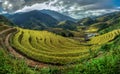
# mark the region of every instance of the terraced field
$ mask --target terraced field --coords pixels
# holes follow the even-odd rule
[[[19,32],[15,34],[14,38],[13,36],[13,40],[12,44],[14,48],[18,51],[22,53],[28,57],[29,57],[40,62],[48,63],[52,64],[56,64],[63,65],[69,64],[77,62],[79,62],[81,58],[85,58],[85,57],[89,56],[89,50],[87,50],[91,47],[82,45],[80,43],[71,39],[66,38],[50,33],[46,31],[35,31],[23,29],[19,29]]]
[[[6,48],[8,49],[10,53],[14,55],[16,57],[22,58],[26,58],[28,60],[26,60],[29,65],[35,66],[36,64],[42,66],[42,67],[46,65],[61,65],[59,66],[68,65],[73,65],[80,64],[81,62],[81,60],[89,58],[90,54],[91,54],[90,52],[96,51],[100,46],[101,45],[110,42],[116,38],[116,37],[120,35],[120,30],[115,30],[105,34],[95,37],[91,38],[91,40],[85,43],[83,43],[76,41],[72,39],[66,38],[52,33],[45,31],[40,31],[30,30],[18,28],[14,28],[2,25],[0,25],[0,36],[1,44],[0,42],[1,47]],[[41,64],[42,63],[44,64]]]
[[[91,44],[96,44],[101,45],[99,44],[104,44],[113,40],[118,36],[120,35],[120,29],[116,30],[114,30],[108,33],[95,37],[92,38],[91,41],[88,42]]]
[[[23,54],[28,57],[34,60],[45,63],[59,65],[73,64],[74,62],[74,64],[79,63],[81,59],[86,58],[90,55],[90,48],[92,52],[93,51],[100,46],[89,46],[80,44],[80,42],[75,41],[71,39],[65,38],[54,34],[46,31],[35,31],[31,30],[23,29],[18,28],[18,30],[19,32],[15,34],[15,36],[13,38],[12,45],[15,49]],[[104,44],[102,43],[108,42],[115,38],[119,33],[119,30],[118,30],[111,32],[107,34],[99,36],[95,38],[90,41],[92,43],[93,41],[93,44],[98,43]],[[103,39],[105,36],[106,40],[107,41],[102,41],[99,39]],[[100,41],[97,42],[96,40],[100,40]],[[118,31],[118,34],[116,34],[117,32]],[[116,36],[113,35],[115,34]],[[107,37],[109,38],[106,38]]]

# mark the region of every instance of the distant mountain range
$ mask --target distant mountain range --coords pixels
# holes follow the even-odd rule
[[[79,22],[75,22],[71,20],[58,21],[60,20],[54,18],[46,13],[46,14],[42,12],[38,11],[30,11],[32,12],[18,13],[12,15],[6,14],[4,15],[9,19],[7,19],[3,16],[1,14],[0,19],[0,25],[1,23],[3,24],[7,24],[11,26],[18,26],[24,28],[31,29],[35,30],[33,29],[42,30],[47,30],[47,31],[55,33],[66,37],[73,36],[78,36],[78,32],[79,30],[81,34],[81,31],[85,30],[94,29],[98,32],[101,33],[106,33],[112,30],[120,28],[120,12],[116,12],[108,14],[93,18],[87,17],[89,18],[84,18],[78,21]],[[14,24],[9,20],[11,20],[16,24]],[[46,10],[41,10],[44,11]]]
[[[57,12],[56,11],[46,10],[41,10],[40,12],[47,14],[51,16],[60,22],[61,21],[65,21],[66,20],[74,22],[77,21],[71,17],[65,15]]]
[[[4,15],[14,23],[21,27],[32,29],[42,29],[50,27],[54,27],[58,25],[58,23],[60,23],[62,21],[67,21],[74,22],[74,24],[76,20],[68,16],[62,14],[55,11],[47,10],[32,10],[34,11],[26,12],[22,12],[14,14],[6,14]]]
[[[111,13],[97,17],[91,18],[90,17],[84,18],[76,22],[76,20],[70,17],[59,13],[55,11],[47,10],[35,10],[28,12],[24,12],[13,14],[5,14],[5,15],[8,19],[7,18],[8,22],[10,19],[13,23],[10,24],[12,25],[17,24],[15,25],[23,28],[24,28],[36,30],[46,30],[56,33],[56,32],[60,34],[64,33],[63,32],[67,33],[65,32],[72,31],[77,31],[80,27],[78,26],[82,26],[86,27],[82,29],[88,28],[86,29],[91,28],[97,28],[98,30],[99,31],[109,27],[112,26],[120,21],[119,18],[120,20],[120,12],[117,12]],[[5,19],[4,17],[1,18]]]

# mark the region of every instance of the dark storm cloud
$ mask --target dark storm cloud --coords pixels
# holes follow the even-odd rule
[[[19,9],[25,6],[22,5],[26,2],[23,0],[1,0],[1,4],[0,4],[2,8],[4,11],[9,11],[7,12],[11,11],[14,11]]]
[[[59,5],[61,4],[59,3],[63,3],[63,5],[66,5],[66,8],[71,6],[71,5],[75,4],[79,6],[89,5],[92,4],[96,4],[96,6],[95,7],[91,7],[92,9],[95,8],[104,8],[102,7],[106,8],[104,7],[108,8],[112,6],[110,6],[111,0],[56,0],[56,3],[52,5],[56,5],[54,6]],[[25,6],[29,6],[33,5],[37,3],[40,3],[48,1],[49,2],[54,0],[0,0],[0,1],[4,2],[3,3],[2,7],[6,10],[8,11],[11,10],[15,11],[16,10],[23,8]],[[7,5],[3,4],[7,1],[11,4],[13,5],[11,6],[13,7],[9,8],[9,5],[5,4]],[[104,5],[101,5],[102,4]]]
[[[103,2],[101,3],[106,2],[110,2],[112,0],[57,0],[57,4],[58,3],[62,1],[65,3],[63,4],[76,3],[77,3],[81,5],[85,5],[92,4],[99,3]],[[52,0],[23,0],[27,3],[24,3],[27,5],[31,5],[35,3],[39,3],[47,1],[54,1]]]
[[[61,13],[69,15],[76,18],[81,18],[86,17],[92,15],[100,15],[109,11],[112,11],[112,9],[114,9],[114,5],[112,4],[113,2],[113,0],[1,0],[2,3],[0,4],[4,11],[11,12],[26,12],[32,10],[37,10],[35,9],[39,10],[46,9],[57,11]],[[114,11],[116,10],[113,10],[113,12]]]
[[[112,3],[112,0],[69,0],[72,2],[69,4],[73,4],[76,3],[80,6],[92,5],[94,6],[87,7],[91,9],[95,9],[98,8],[96,9],[101,8],[109,8],[113,7],[111,3]],[[66,1],[68,0],[65,0]],[[63,1],[64,1],[64,0],[63,0]]]
[[[57,2],[52,5],[57,6],[63,5],[64,6],[65,4],[66,8],[71,7],[71,6],[76,4],[78,6],[93,5],[94,3],[94,6],[91,6],[87,8],[90,9],[96,9],[100,8],[98,9],[105,8],[112,8],[113,7],[112,4],[112,0],[54,0]],[[55,1],[53,0],[25,0],[25,5],[29,5],[27,6],[32,5],[36,3],[39,3],[47,1],[51,2],[49,1]]]
[[[45,2],[50,0],[24,0],[25,2],[24,6],[25,5],[29,5],[27,6],[32,5],[36,3],[40,3]]]

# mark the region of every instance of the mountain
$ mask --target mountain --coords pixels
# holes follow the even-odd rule
[[[44,29],[50,27],[55,27],[59,22],[63,21],[67,21],[68,20],[72,22],[73,22],[76,20],[68,16],[63,15],[57,12],[49,10],[32,10],[34,11],[26,12],[22,12],[14,14],[6,14],[4,15],[14,23],[21,27],[31,29]]]
[[[115,12],[107,14],[94,18],[85,18],[79,21],[78,22],[79,26],[80,25],[86,26],[86,29],[89,31],[100,32],[98,33],[103,34],[109,32],[113,30],[118,29],[120,28],[120,23],[119,25],[120,21],[120,12]]]
[[[57,20],[47,14],[42,13],[39,11],[35,10],[33,11],[21,13],[18,13],[7,16],[6,17],[16,24],[21,27],[28,28],[32,28],[39,29],[39,27],[51,27],[55,26],[58,22]]]
[[[75,22],[76,20],[75,19],[65,15],[55,11],[49,10],[41,10],[40,12],[47,14],[51,16],[57,20],[59,21],[63,21],[67,20]]]

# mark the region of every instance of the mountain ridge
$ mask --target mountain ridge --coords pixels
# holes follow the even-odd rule
[[[67,21],[68,20],[73,22],[76,20],[68,16],[66,16],[57,12],[49,10],[40,10],[42,11],[36,10],[35,10],[28,12],[24,12],[12,14],[6,14],[4,15],[14,23],[21,27],[30,29],[34,28],[32,29],[42,29],[50,27],[55,27],[59,22],[63,21]]]

